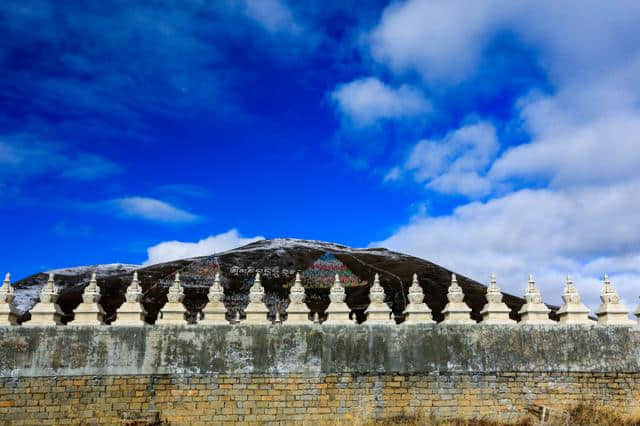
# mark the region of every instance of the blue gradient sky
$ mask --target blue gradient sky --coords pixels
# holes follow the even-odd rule
[[[151,2],[69,2],[8,0],[0,6],[0,207],[0,267],[19,278],[41,270],[77,265],[115,262],[145,263],[227,249],[259,237],[291,237],[327,240],[354,246],[382,245],[429,259],[481,280],[496,270],[506,289],[520,293],[530,271],[539,274],[543,290],[558,295],[563,274],[573,273],[596,298],[598,277],[608,271],[629,300],[640,277],[640,221],[637,209],[640,114],[640,39],[638,3],[624,1],[605,7],[601,2],[545,1],[536,5],[432,0],[395,2],[289,2],[282,0]]]

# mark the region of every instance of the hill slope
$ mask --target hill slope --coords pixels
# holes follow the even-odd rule
[[[116,264],[62,269],[56,271],[56,283],[60,290],[59,303],[68,321],[72,319],[72,311],[81,302],[81,294],[92,272],[96,271],[103,296],[101,300],[109,321],[114,320],[116,310],[123,301],[126,288],[130,283],[133,271],[137,269],[144,292],[143,302],[149,314],[147,320],[153,323],[166,300],[166,294],[176,272],[180,271],[185,290],[185,303],[192,321],[207,302],[207,292],[216,272],[220,271],[226,296],[225,301],[230,315],[243,308],[248,300],[248,292],[256,271],[261,272],[266,294],[266,302],[274,316],[277,308],[283,315],[286,309],[288,292],[296,271],[302,273],[309,307],[314,312],[323,312],[329,303],[328,294],[335,273],[339,273],[347,291],[347,304],[358,313],[359,320],[363,320],[363,312],[368,303],[368,290],[375,273],[379,273],[387,298],[395,313],[400,315],[407,303],[406,296],[413,273],[417,273],[425,294],[425,300],[434,312],[434,319],[441,320],[440,311],[445,307],[447,289],[450,283],[451,271],[422,259],[380,248],[356,249],[333,243],[292,239],[274,239],[259,241],[215,255],[174,261],[145,267]],[[48,277],[44,272],[33,275],[15,283],[18,308],[23,312],[31,308],[37,301],[38,294]],[[472,316],[479,321],[479,313],[485,302],[486,286],[460,275],[458,280],[465,293],[465,300],[473,310]],[[504,300],[513,311],[512,317],[524,302],[521,298],[505,294]],[[24,321],[30,314],[23,314]]]

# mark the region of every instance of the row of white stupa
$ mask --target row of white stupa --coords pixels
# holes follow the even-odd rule
[[[31,310],[31,320],[25,325],[61,325],[62,311],[57,304],[58,292],[54,283],[54,277],[52,273],[40,294],[40,301]],[[75,317],[71,325],[104,325],[104,310],[99,304],[101,293],[94,274],[83,292],[82,303],[74,310]],[[628,316],[628,312],[605,274],[601,298],[602,302],[596,312],[598,324],[636,324]],[[125,301],[117,311],[117,319],[110,325],[145,325],[146,312],[141,302],[143,294],[135,271],[132,282],[127,288]],[[589,318],[589,309],[580,300],[580,296],[571,278],[567,277],[562,306],[557,312],[561,324],[594,324],[593,320]],[[548,318],[550,310],[542,302],[540,293],[531,275],[524,298],[526,302],[518,312],[522,324],[557,324]],[[455,277],[453,273],[447,296],[448,302],[442,312],[445,324],[475,324],[470,315],[471,309],[463,300],[464,294]],[[502,294],[493,275],[486,294],[487,302],[480,313],[484,324],[512,324],[516,322],[509,318],[510,309],[502,300]],[[182,302],[184,295],[179,273],[176,273],[175,280],[168,290],[168,299],[155,324],[186,324],[186,310]],[[233,324],[271,324],[267,317],[269,310],[264,302],[265,292],[260,280],[260,274],[257,274],[249,293],[249,302],[245,310],[246,318],[241,322],[238,312]],[[345,290],[337,274],[330,290],[330,304],[326,310],[327,318],[322,324],[355,324],[355,318],[345,301]],[[225,293],[217,273],[208,293],[209,302],[204,308],[198,324],[218,325],[230,323],[226,318],[226,309],[223,303]],[[404,324],[434,323],[431,310],[424,301],[424,295],[415,273],[408,297],[410,302],[404,311],[405,319]],[[366,312],[366,323],[395,324],[390,307],[384,302],[385,294],[377,273],[369,294],[370,303]],[[290,292],[286,324],[309,324],[309,309],[305,303],[305,292],[298,273]],[[0,325],[17,325],[17,313],[13,304],[14,296],[8,273],[0,290]],[[640,306],[635,314],[640,319]],[[313,322],[319,322],[317,312]]]

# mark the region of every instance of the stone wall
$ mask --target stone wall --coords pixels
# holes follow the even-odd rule
[[[424,325],[294,326],[202,326],[130,327],[55,326],[47,327],[0,327],[0,422],[34,424],[61,421],[83,423],[137,423],[164,421],[176,424],[233,421],[251,421],[350,420],[414,414],[441,417],[500,417],[509,421],[525,415],[535,406],[566,408],[582,402],[606,404],[627,412],[640,404],[640,330],[637,326],[561,325],[540,326]]]

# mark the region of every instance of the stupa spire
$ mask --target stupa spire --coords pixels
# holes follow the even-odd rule
[[[216,272],[213,283],[209,289],[208,294],[208,299],[209,301],[202,311],[204,318],[198,323],[200,324],[215,325],[226,324],[230,323],[226,319],[226,309],[223,302],[224,298],[224,289],[221,284],[220,272]]]
[[[451,283],[448,290],[447,296],[448,302],[442,312],[444,316],[444,320],[443,323],[448,324],[471,324],[476,323],[470,317],[471,308],[463,301],[464,297],[464,293],[458,283],[456,274],[452,272],[451,279]]]
[[[349,318],[350,310],[348,306],[345,302],[346,296],[345,289],[341,282],[339,274],[335,273],[333,285],[331,286],[329,295],[330,303],[326,311],[327,319],[321,325],[353,325],[353,321]]]
[[[607,274],[605,274],[603,280],[603,286],[600,297],[602,303],[601,304],[596,311],[596,314],[599,324],[616,324],[629,325],[634,323],[628,316],[629,311],[625,305],[621,303],[620,297],[614,288]]]
[[[59,306],[56,302],[59,296],[58,291],[55,285],[55,278],[54,273],[49,273],[48,279],[40,294],[40,302],[31,309],[31,319],[29,325],[62,325],[62,319],[63,313]]]
[[[525,303],[518,312],[521,318],[520,324],[552,324],[555,322],[548,318],[549,316],[550,309],[543,304],[541,300],[541,294],[539,290],[536,286],[536,283],[532,274],[530,274],[527,287],[524,298],[525,298]]]
[[[175,273],[174,280],[167,293],[167,302],[163,307],[155,324],[162,325],[184,324],[186,321],[186,317],[187,311],[182,302],[184,298],[184,292],[180,277],[179,271]]]
[[[104,324],[104,317],[105,313],[99,302],[101,297],[100,288],[97,284],[96,272],[92,272],[89,284],[84,288],[82,298],[83,302],[79,305],[74,312],[74,319],[71,325],[99,325]]]
[[[130,326],[132,325],[141,326],[146,324],[145,320],[146,312],[141,302],[143,295],[141,286],[138,277],[138,272],[134,270],[132,280],[125,293],[125,302],[117,309],[117,319],[111,324],[115,326],[124,325]]]
[[[304,288],[302,285],[300,274],[296,272],[294,283],[291,288],[289,298],[290,302],[287,308],[287,321],[284,322],[285,325],[306,324],[310,324],[309,318],[308,318],[310,310],[304,302],[306,297]]]
[[[249,293],[249,303],[245,309],[246,319],[240,324],[268,324],[270,323],[267,317],[269,311],[267,307],[264,303],[265,292],[261,282],[260,273],[256,273],[253,285],[251,287]]]
[[[570,324],[588,324],[593,322],[589,318],[589,314],[590,310],[581,302],[580,296],[571,276],[569,274],[566,278],[566,282],[564,292],[562,296],[563,303],[557,313],[558,316],[561,323]]]
[[[391,317],[392,311],[384,301],[385,297],[384,288],[381,286],[378,272],[374,276],[374,281],[369,293],[370,304],[365,312],[368,323],[395,324],[395,322]]]
[[[424,294],[422,288],[419,283],[418,278],[416,273],[414,273],[412,279],[412,284],[409,288],[408,296],[409,302],[404,312],[405,318],[404,324],[430,323],[434,323],[431,310],[424,301]]]
[[[508,317],[511,311],[503,301],[503,296],[497,284],[497,280],[495,274],[490,275],[490,284],[487,289],[486,296],[487,302],[481,311],[482,319],[482,324],[513,324],[516,322]]]
[[[13,303],[14,297],[13,288],[11,284],[11,277],[10,273],[6,273],[2,286],[0,288],[0,326],[5,325],[17,325],[17,321],[18,313]]]

